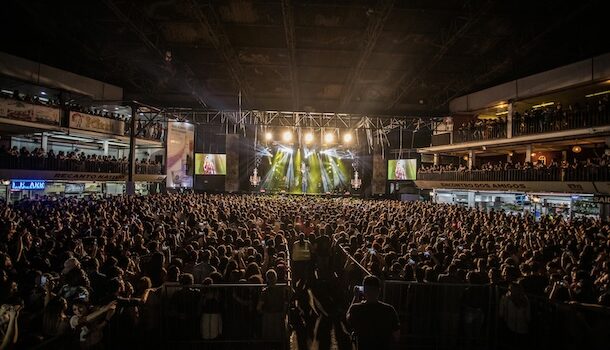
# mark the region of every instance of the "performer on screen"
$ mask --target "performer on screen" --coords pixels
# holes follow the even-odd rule
[[[305,162],[302,162],[301,167],[301,181],[302,193],[307,193],[308,187],[308,168]]]
[[[396,163],[395,172],[395,179],[398,180],[405,180],[406,178],[406,174],[404,166],[402,161],[398,160]]]
[[[203,167],[204,169],[203,173],[206,175],[215,175],[216,173],[215,163],[212,160],[210,156],[211,155],[206,155],[205,158]]]

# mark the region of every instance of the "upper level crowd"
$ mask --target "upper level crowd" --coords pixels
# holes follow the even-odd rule
[[[16,146],[10,148],[0,145],[0,168],[5,169],[51,170],[62,171],[92,172],[109,173],[127,173],[128,161],[127,157],[118,158],[114,156],[91,154],[86,154],[85,152],[71,151],[70,152],[60,151],[56,153],[51,149],[46,151],[42,148],[35,148],[30,151],[25,147],[19,148]],[[163,170],[161,164],[153,160],[143,159],[135,159],[136,169],[136,173],[151,174],[162,174]]]
[[[541,161],[527,162],[514,162],[509,161],[505,162],[486,162],[469,170],[463,163],[458,166],[453,164],[441,165],[424,166],[417,171],[420,173],[437,173],[458,171],[459,172],[465,172],[470,170],[493,171],[520,170],[541,170],[564,169],[588,169],[590,170],[610,167],[610,156],[605,154],[600,157],[588,158],[583,160],[575,158],[570,162],[553,159],[547,164]]]
[[[124,135],[130,135],[130,116],[117,112],[113,112],[98,108],[86,107],[79,104],[71,102],[72,103],[64,103],[63,106],[66,110],[83,113],[94,116],[120,121],[125,124]],[[161,122],[154,121],[150,122],[142,119],[137,119],[136,124],[136,136],[142,138],[154,140],[163,140],[165,135],[165,130]],[[34,96],[21,93],[16,89],[12,94],[3,94],[0,96],[24,102],[56,108],[62,108],[62,104],[59,99],[48,96]]]
[[[610,106],[609,93],[587,101],[583,104],[579,103],[568,104],[566,108],[561,102],[551,103],[547,106],[536,106],[521,112],[515,112],[512,118],[512,132],[514,136],[565,130],[604,125],[608,123]],[[477,119],[465,122],[457,126],[454,134],[455,142],[462,142],[495,139],[507,137],[507,118],[500,116],[490,119]]]

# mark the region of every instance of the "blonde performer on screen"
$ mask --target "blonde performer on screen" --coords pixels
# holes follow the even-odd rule
[[[395,172],[395,179],[398,180],[405,180],[406,178],[406,174],[405,169],[403,165],[403,161],[402,160],[398,160],[396,163]]]
[[[203,173],[207,175],[215,175],[216,173],[215,163],[212,160],[210,155],[206,155],[204,160]]]

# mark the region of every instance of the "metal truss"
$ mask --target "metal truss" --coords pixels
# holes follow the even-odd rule
[[[397,116],[378,116],[341,113],[273,111],[246,110],[242,111],[188,111],[177,109],[168,109],[163,110],[174,117],[178,116],[195,124],[206,124],[215,125],[236,124],[241,127],[248,125],[253,126],[276,127],[336,129],[364,129],[381,130],[388,132],[398,127],[415,128],[418,124],[427,123],[421,117]]]
[[[415,87],[417,83],[424,79],[426,74],[440,61],[454,44],[472,28],[485,13],[491,9],[493,5],[493,1],[487,1],[479,10],[475,12],[470,8],[467,9],[468,11],[466,18],[457,17],[452,21],[447,29],[441,33],[439,49],[435,55],[430,59],[425,61],[424,65],[418,69],[416,73],[407,72],[401,78],[391,103],[388,103],[387,110],[394,108],[402,99],[406,95]]]
[[[180,67],[175,64],[177,60],[174,56],[166,57],[170,46],[164,39],[159,29],[143,15],[141,9],[135,3],[130,3],[128,8],[124,10],[119,7],[113,0],[103,0],[104,3],[118,19],[127,25],[136,35],[143,44],[159,58],[159,62],[169,74],[177,74],[184,82],[190,93],[202,107],[207,108],[208,105],[198,91],[203,92],[205,96],[209,96],[207,89],[199,82],[190,66],[185,62],[181,62]]]
[[[378,39],[383,31],[384,26],[393,8],[395,0],[380,0],[375,10],[372,14],[363,37],[364,39],[364,45],[361,51],[355,66],[350,71],[341,97],[340,106],[340,110],[344,109],[350,101],[353,95],[356,85],[360,78],[368,60],[373,51]]]
[[[299,98],[298,69],[296,58],[296,49],[295,30],[294,21],[293,6],[290,0],[282,0],[281,4],[282,8],[282,13],[286,42],[289,53],[289,66],[293,109],[298,109],[300,104]]]
[[[236,51],[230,42],[229,38],[224,29],[222,24],[211,3],[207,3],[202,6],[200,2],[195,0],[188,0],[187,4],[193,15],[203,30],[207,32],[215,49],[219,51],[227,64],[230,73],[233,80],[241,92],[245,101],[247,101],[252,98],[252,88],[245,76]]]

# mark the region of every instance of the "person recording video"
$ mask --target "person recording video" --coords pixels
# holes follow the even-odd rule
[[[358,350],[373,350],[391,349],[398,343],[400,336],[400,324],[398,315],[393,306],[380,301],[381,284],[380,279],[372,275],[364,278],[363,285],[354,287],[354,297],[351,305],[347,313],[347,318],[348,324],[352,327],[356,340]]]

